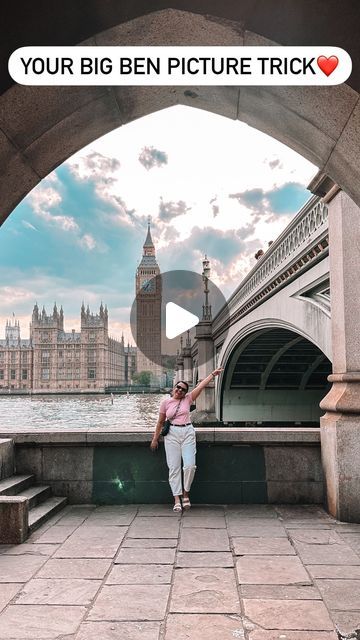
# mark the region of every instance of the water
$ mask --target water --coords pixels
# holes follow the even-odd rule
[[[92,396],[63,396],[0,397],[0,433],[4,434],[8,431],[50,430],[55,429],[89,429],[93,428],[107,430],[132,431],[147,429],[152,432],[155,427],[158,415],[160,402],[165,396],[161,394],[133,394],[131,395],[114,395],[112,404],[110,395]]]

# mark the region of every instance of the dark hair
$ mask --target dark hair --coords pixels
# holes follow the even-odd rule
[[[175,386],[180,383],[181,383],[185,385],[186,385],[186,391],[188,391],[189,387],[188,383],[182,380],[178,380]]]

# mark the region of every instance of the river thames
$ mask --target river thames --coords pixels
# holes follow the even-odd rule
[[[5,396],[0,397],[0,431],[3,435],[6,431],[40,429],[76,429],[80,428],[89,429],[93,428],[97,429],[127,431],[149,429],[149,431],[154,430],[158,414],[160,402],[167,395],[161,394],[133,394],[131,395],[114,395],[112,404],[111,395],[91,396],[67,396],[61,395],[24,397],[20,396],[9,397]]]

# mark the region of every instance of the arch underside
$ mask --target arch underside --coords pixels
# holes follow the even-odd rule
[[[331,363],[318,347],[304,337],[290,330],[276,327],[257,330],[246,337],[236,345],[227,361],[222,386],[221,400],[222,406],[222,420],[226,422],[246,424],[280,425],[287,426],[291,424],[317,424],[320,416],[319,404],[329,388],[327,378],[331,371]]]
[[[1,170],[0,193],[1,203],[0,223],[4,221],[15,206],[39,181],[74,153],[100,136],[120,126],[158,110],[179,104],[207,110],[229,118],[241,120],[281,141],[305,157],[330,176],[360,205],[360,172],[358,160],[358,131],[360,123],[359,93],[345,84],[331,87],[206,87],[202,86],[182,87],[37,87],[13,86],[0,97],[0,166]],[[264,45],[277,43],[253,32],[246,23],[171,9],[165,9],[139,17],[97,34],[87,40],[87,45],[236,45]]]

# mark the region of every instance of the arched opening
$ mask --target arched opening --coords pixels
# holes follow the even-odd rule
[[[317,425],[321,414],[319,403],[329,389],[327,377],[331,372],[331,363],[315,344],[290,330],[282,328],[265,328],[252,333],[237,344],[227,362],[223,380],[221,404],[223,421],[249,426],[255,425],[272,426],[286,426],[290,424]]]
[[[139,117],[175,104],[183,104],[210,111],[229,118],[241,120],[281,141],[308,159],[329,175],[360,205],[360,197],[357,131],[360,115],[358,91],[346,85],[327,87],[107,87],[34,87],[12,86],[0,97],[0,162],[3,168],[0,189],[2,207],[0,222],[4,220],[20,200],[43,178],[75,152],[100,136]],[[145,8],[154,12],[130,19],[122,15],[123,22],[108,29],[109,21],[96,25],[106,31],[88,33],[86,44],[97,45],[235,45],[270,45],[279,42],[278,21],[269,16],[269,23],[273,29],[256,32],[257,22],[248,12],[235,16],[233,10],[225,21],[224,8],[213,6],[214,16],[167,8],[159,11],[153,5]],[[316,39],[317,34],[312,33],[309,42]],[[290,36],[286,44],[294,43]],[[221,17],[215,15],[220,11]]]

